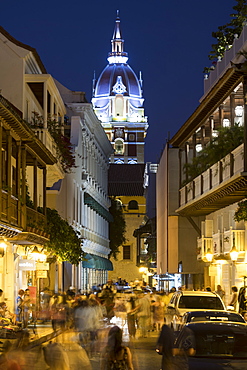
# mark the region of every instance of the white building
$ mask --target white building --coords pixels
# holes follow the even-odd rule
[[[101,124],[94,112],[91,104],[86,102],[84,93],[71,91],[57,82],[56,82],[67,109],[66,117],[68,121],[66,127],[70,132],[70,140],[73,146],[75,155],[75,168],[60,181],[48,190],[48,203],[58,210],[59,214],[71,224],[83,240],[82,248],[85,253],[87,260],[77,267],[64,264],[64,280],[63,284],[65,289],[72,285],[85,291],[91,289],[92,286],[103,284],[107,281],[108,271],[112,269],[112,263],[107,259],[110,252],[109,245],[109,228],[108,224],[111,219],[108,209],[110,205],[108,194],[108,176],[109,158],[113,150]]]

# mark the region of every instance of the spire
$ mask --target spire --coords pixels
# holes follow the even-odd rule
[[[119,10],[117,10],[117,15],[115,23],[115,29],[114,27],[113,37],[111,41],[112,46],[112,50],[108,55],[108,61],[110,64],[119,63],[126,63],[128,59],[128,53],[127,53],[123,51],[124,41],[122,38],[121,34],[120,25]]]
[[[95,90],[96,80],[95,69],[94,72],[92,84],[92,95],[94,98]]]

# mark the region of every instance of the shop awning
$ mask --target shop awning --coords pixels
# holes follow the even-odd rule
[[[93,198],[90,194],[86,193],[84,193],[84,203],[87,205],[101,216],[106,220],[109,222],[113,222],[113,218],[109,211],[107,210]]]
[[[109,259],[98,256],[91,254],[86,254],[85,256],[86,260],[84,261],[82,261],[82,265],[84,268],[88,268],[95,269],[112,271],[113,270],[113,266],[111,261]]]

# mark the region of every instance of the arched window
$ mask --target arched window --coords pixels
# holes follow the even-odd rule
[[[128,209],[131,210],[136,210],[140,207],[138,207],[138,202],[135,200],[131,200],[128,204]]]
[[[115,154],[122,155],[124,154],[124,143],[122,139],[119,138],[115,140],[115,144],[114,146],[115,150]]]

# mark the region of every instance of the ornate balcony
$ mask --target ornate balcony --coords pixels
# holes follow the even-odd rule
[[[221,160],[213,165],[200,175],[180,189],[180,206],[177,211],[180,214],[184,216],[199,216],[209,214],[221,208],[239,201],[246,197],[247,191],[247,173],[244,173],[244,164],[243,153],[244,149],[242,144]]]

